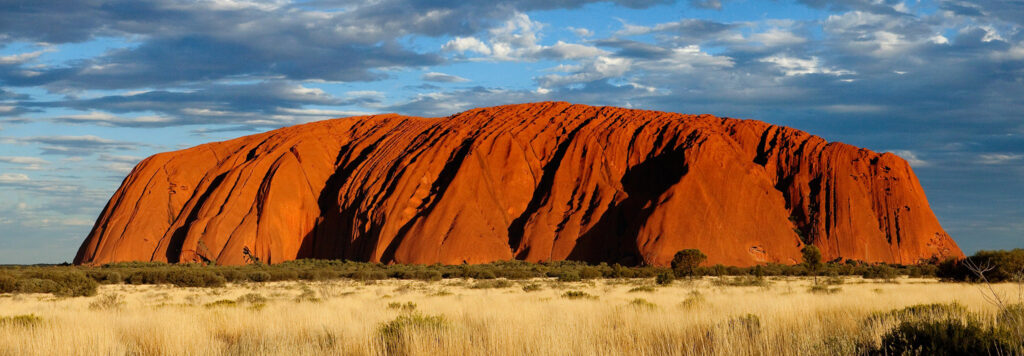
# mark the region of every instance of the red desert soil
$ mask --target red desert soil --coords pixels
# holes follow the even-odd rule
[[[664,265],[681,249],[698,248],[708,255],[707,263],[746,266],[767,262],[796,263],[806,240],[821,248],[824,257],[907,264],[934,257],[963,257],[962,251],[938,223],[908,162],[890,153],[878,153],[758,121],[550,102],[479,108],[444,118],[420,118],[391,114],[326,120],[155,155],[138,164],[110,200],[75,258],[76,265],[124,261],[192,262],[207,259],[222,264],[244,264],[244,247],[265,262],[275,263],[300,258],[339,258],[390,263],[445,264],[478,263],[514,259],[532,261],[575,260]]]

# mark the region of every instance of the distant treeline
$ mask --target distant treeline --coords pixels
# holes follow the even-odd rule
[[[158,262],[140,262],[112,263],[97,267],[71,266],[0,266],[0,293],[51,293],[58,296],[87,296],[95,294],[98,284],[168,284],[184,287],[219,287],[228,283],[309,280],[351,279],[356,280],[409,279],[433,281],[452,278],[494,279],[556,278],[568,282],[599,278],[650,278],[666,274],[674,274],[679,277],[680,272],[666,267],[639,266],[633,267],[602,263],[595,265],[571,261],[536,263],[520,261],[503,261],[486,264],[468,265],[424,265],[384,264],[352,261],[303,259],[270,265],[256,263],[242,266],[226,266],[191,264],[169,264]],[[890,279],[900,276],[921,277],[939,277],[951,280],[968,281],[977,279],[962,261],[931,262],[914,265],[871,264],[849,260],[842,262],[835,261],[811,268],[805,263],[793,265],[769,264],[747,267],[739,267],[719,265],[699,267],[687,272],[686,276],[861,276],[865,278]],[[993,264],[999,267],[988,272],[989,281],[1011,280],[1024,269],[1024,248],[1010,251],[983,251],[967,259],[985,265]]]

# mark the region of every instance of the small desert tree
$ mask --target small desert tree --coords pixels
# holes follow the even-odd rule
[[[822,257],[820,251],[816,246],[811,245],[807,245],[800,251],[802,252],[803,260],[809,271],[814,276],[814,280],[815,286],[817,283],[817,278],[818,272],[822,265]]]
[[[683,249],[685,250],[678,251],[671,262],[671,268],[676,276],[693,276],[697,267],[707,259],[707,256],[698,249]]]

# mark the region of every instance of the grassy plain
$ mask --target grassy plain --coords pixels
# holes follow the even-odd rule
[[[442,281],[386,280],[360,282],[351,279],[230,284],[220,288],[186,288],[167,285],[102,285],[95,297],[58,298],[48,294],[0,294],[0,324],[0,355],[377,355],[392,354],[433,355],[852,355],[877,342],[898,322],[891,320],[871,321],[870,315],[918,304],[957,302],[978,315],[994,316],[998,309],[987,301],[979,285],[938,282],[934,279],[900,278],[888,281],[847,277],[824,290],[811,291],[810,277],[772,277],[759,284],[737,277],[706,277],[695,280],[680,280],[666,286],[655,285],[653,278],[584,280],[580,282],[560,282],[553,278],[518,280],[447,279]],[[1018,299],[1018,284],[995,284],[999,292]]]

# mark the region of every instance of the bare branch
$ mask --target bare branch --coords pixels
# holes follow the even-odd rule
[[[987,278],[984,274],[995,269],[995,266],[989,259],[980,264],[970,259],[966,259],[962,262],[966,268],[977,276],[982,283],[984,283],[984,287],[979,287],[985,300],[990,303],[1001,309],[1006,308],[1006,303],[1002,295],[998,293],[991,282]]]

